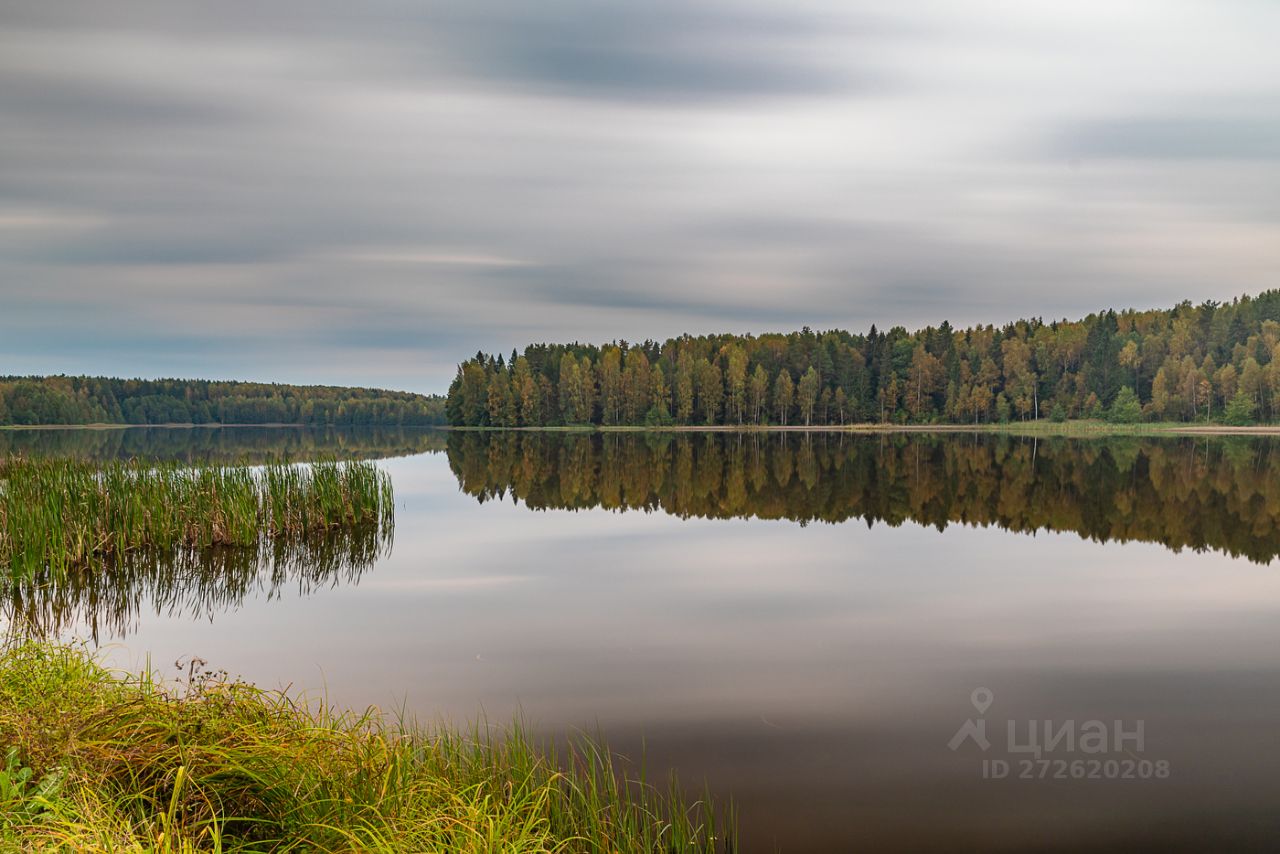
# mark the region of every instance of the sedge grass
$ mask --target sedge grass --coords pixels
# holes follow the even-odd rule
[[[140,549],[169,550],[176,548],[257,547],[266,539],[310,536],[344,526],[371,525],[391,529],[394,505],[390,478],[371,462],[319,462],[304,467],[278,463],[259,468],[215,465],[192,468],[172,463],[107,462],[95,463],[72,459],[10,457],[0,462],[0,566],[13,580],[62,575],[71,569],[91,568]]]
[[[732,852],[732,815],[723,824],[706,799],[687,804],[674,782],[663,792],[641,781],[624,779],[610,754],[586,740],[559,757],[539,749],[518,726],[496,735],[481,725],[468,732],[423,729],[374,713],[344,713],[291,696],[217,678],[189,679],[185,686],[166,685],[149,673],[125,675],[110,672],[82,648],[25,641],[0,649],[0,745],[7,745],[7,764],[0,773],[0,847],[19,850],[95,852],[397,851],[490,852]]]

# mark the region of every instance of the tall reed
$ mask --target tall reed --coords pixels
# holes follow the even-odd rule
[[[72,569],[95,568],[129,553],[145,549],[204,548],[216,546],[258,547],[266,540],[317,534],[345,526],[370,525],[391,530],[395,505],[389,476],[371,462],[322,462],[304,466],[275,463],[257,469],[241,466],[184,467],[175,463],[125,462],[92,463],[73,459],[36,459],[13,457],[0,461],[0,567],[13,579],[59,577]]]

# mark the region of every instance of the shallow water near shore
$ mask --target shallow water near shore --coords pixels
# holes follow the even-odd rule
[[[394,547],[370,565],[294,575],[265,564],[220,586],[226,567],[186,567],[160,584],[143,573],[65,596],[49,631],[96,638],[110,661],[125,667],[153,666],[170,677],[192,655],[266,687],[292,685],[344,706],[401,709],[422,720],[507,722],[518,715],[548,738],[576,728],[603,732],[611,748],[645,762],[652,778],[673,767],[687,785],[737,802],[744,851],[940,849],[1153,849],[1258,846],[1280,834],[1274,774],[1280,694],[1280,445],[1269,438],[1052,440],[991,436],[572,435],[244,430],[110,432],[117,437],[6,439],[24,452],[261,460],[286,449],[293,458],[344,456],[378,459],[394,481],[397,506]]]

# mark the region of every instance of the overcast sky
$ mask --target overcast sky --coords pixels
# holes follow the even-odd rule
[[[1280,287],[1280,4],[1270,0],[945,0],[752,2],[551,0],[286,0],[275,2],[0,2],[0,373],[54,372],[351,383],[443,392],[460,357],[541,340],[613,340],[725,331],[993,322],[1025,316],[1076,317],[1101,307],[1164,306]]]

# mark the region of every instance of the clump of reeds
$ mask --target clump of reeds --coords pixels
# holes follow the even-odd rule
[[[80,648],[27,642],[0,650],[0,743],[11,751],[0,759],[0,847],[68,851],[238,851],[659,852],[732,852],[732,814],[722,823],[706,799],[689,805],[674,786],[662,792],[640,781],[622,781],[610,754],[584,741],[562,760],[540,750],[517,727],[494,737],[486,727],[464,733],[425,730],[372,713],[349,714],[221,678],[188,678],[186,686],[167,686],[151,674],[128,676],[110,673]]]
[[[216,546],[256,547],[265,539],[306,536],[352,525],[392,526],[394,506],[390,477],[371,462],[325,462],[302,466],[275,463],[261,468],[215,465],[188,468],[174,463],[111,462],[95,463],[72,459],[35,459],[13,457],[0,461],[0,565],[13,578],[29,578],[97,564],[142,549],[204,548]]]

